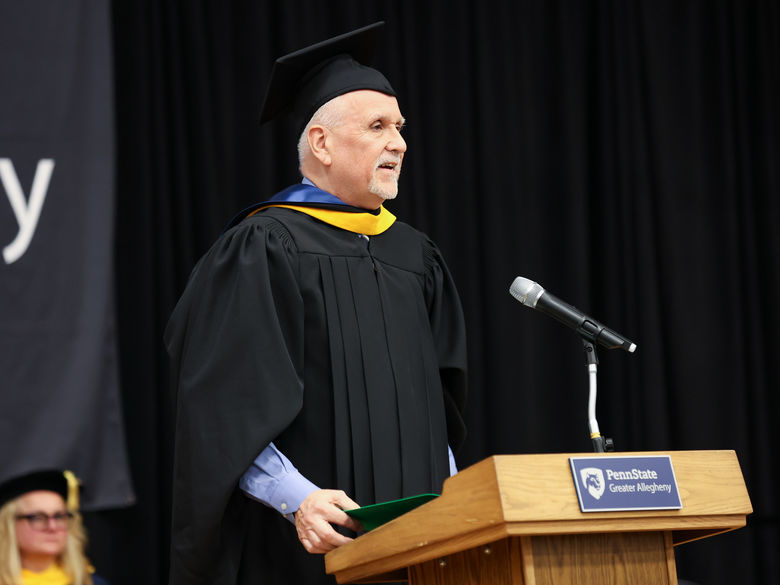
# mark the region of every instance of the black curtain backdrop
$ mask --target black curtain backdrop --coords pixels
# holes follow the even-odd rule
[[[735,449],[738,454],[755,511],[745,529],[687,545],[676,551],[680,576],[703,584],[780,583],[777,448],[780,269],[779,198],[780,8],[775,1],[582,1],[545,0],[382,2],[361,0],[228,2],[129,0],[113,2],[118,159],[117,279],[122,383],[130,462],[138,498],[136,507],[90,515],[92,560],[117,585],[165,583],[169,529],[171,417],[162,330],[192,267],[234,212],[298,180],[294,136],[285,122],[260,128],[256,121],[274,57],[383,18],[388,24],[376,64],[395,85],[407,123],[408,150],[399,198],[388,208],[435,239],[446,256],[463,299],[470,336],[469,440],[457,459],[461,468],[492,454],[591,451],[586,425],[587,379],[580,339],[558,323],[521,306],[507,293],[514,276],[525,275],[638,343],[636,355],[600,350],[598,415],[601,428],[621,450]]]

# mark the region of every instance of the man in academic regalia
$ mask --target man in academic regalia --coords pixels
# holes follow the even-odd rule
[[[401,133],[404,121],[388,79],[370,66],[381,22],[279,58],[274,67],[261,122],[290,113],[301,128],[299,154],[303,181],[240,214],[198,263],[167,327],[165,339],[172,360],[177,398],[171,574],[170,585],[253,583],[284,584],[336,583],[325,571],[322,554],[349,541],[360,528],[343,510],[423,493],[440,492],[444,480],[455,471],[452,454],[466,435],[461,415],[465,396],[465,329],[458,295],[438,247],[423,234],[397,220],[381,204],[395,196],[406,145]]]

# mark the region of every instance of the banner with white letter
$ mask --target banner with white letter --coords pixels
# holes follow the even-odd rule
[[[108,0],[53,1],[5,2],[0,20],[0,199],[0,480],[31,470],[52,467],[72,469],[84,484],[83,505],[87,510],[129,505],[134,498],[128,469],[120,401],[114,307],[113,252],[114,216],[114,154],[110,8]]]

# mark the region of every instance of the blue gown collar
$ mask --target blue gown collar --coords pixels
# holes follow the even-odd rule
[[[262,207],[278,204],[321,204],[338,205],[351,207],[335,196],[319,188],[312,184],[305,178],[303,182],[289,187],[279,192],[268,200],[254,204],[244,209],[234,216],[226,226],[222,230],[221,234],[236,225],[254,211]]]

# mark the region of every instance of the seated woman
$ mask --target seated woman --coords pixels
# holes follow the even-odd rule
[[[90,564],[84,553],[86,537],[78,507],[78,481],[70,471],[50,471],[35,472],[8,480],[0,485],[0,585],[100,585],[106,582],[93,576]]]

